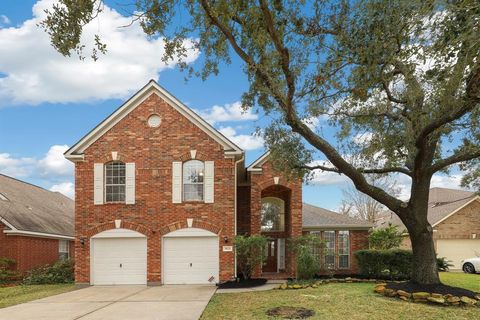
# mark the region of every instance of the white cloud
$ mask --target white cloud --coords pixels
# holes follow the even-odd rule
[[[40,0],[33,7],[33,18],[24,22],[18,27],[0,29],[0,72],[7,75],[0,79],[0,101],[3,100],[2,105],[23,103],[36,105],[43,102],[62,103],[99,100],[113,98],[126,98],[152,78],[157,78],[161,70],[174,67],[174,62],[167,66],[161,59],[164,49],[164,41],[160,38],[152,39],[147,37],[138,23],[122,28],[131,22],[130,18],[125,17],[107,6],[97,19],[85,26],[82,36],[86,56],[92,51],[94,34],[99,34],[103,42],[107,44],[107,55],[101,55],[99,60],[95,62],[88,58],[82,61],[74,54],[70,57],[64,57],[51,47],[49,36],[37,25],[45,16],[44,10],[51,7],[55,0]],[[185,60],[190,63],[200,54],[192,49]]]
[[[10,19],[5,15],[1,14],[0,17],[0,26],[5,25],[7,25],[11,23]]]
[[[72,183],[74,182],[63,182],[59,184],[54,184],[50,189],[50,191],[56,192],[60,192],[61,193],[72,199],[76,198],[75,197],[75,185]]]
[[[57,191],[62,193],[69,197],[73,198],[74,194],[73,176],[74,170],[74,165],[63,157],[63,152],[67,150],[69,146],[63,145],[53,145],[42,158],[16,157],[8,153],[0,153],[0,173],[27,181],[41,181],[43,186],[53,191]]]
[[[253,113],[251,108],[246,110],[242,109],[241,102],[238,101],[231,104],[226,104],[223,106],[215,105],[209,109],[201,110],[195,110],[201,117],[213,125],[214,124],[219,122],[236,121],[241,121],[258,120],[258,115]]]
[[[234,128],[230,127],[224,127],[219,129],[220,132],[237,145],[244,150],[252,150],[259,149],[264,147],[264,141],[262,137],[253,135],[238,134]]]
[[[324,171],[318,169],[310,172],[309,175],[309,183],[316,185],[341,185],[346,183],[351,180],[344,175],[339,174],[334,172]],[[320,165],[327,167],[333,167],[330,161],[324,160],[318,160],[308,164],[311,166]]]
[[[302,119],[302,121],[305,125],[309,127],[310,130],[315,131],[319,124],[321,119],[318,117],[312,117],[314,116]]]

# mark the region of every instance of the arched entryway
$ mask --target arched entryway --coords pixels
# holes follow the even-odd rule
[[[121,228],[117,228],[101,232],[91,237],[90,246],[90,283],[93,285],[116,285],[147,284],[147,237],[140,233],[132,230]]]
[[[193,227],[180,229],[166,234],[162,237],[162,276],[163,284],[214,284],[219,282],[219,240],[218,235],[208,230]]]

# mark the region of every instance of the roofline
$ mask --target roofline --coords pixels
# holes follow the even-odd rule
[[[74,162],[83,160],[83,152],[102,135],[114,126],[153,93],[158,95],[177,111],[188,119],[207,134],[224,147],[225,152],[231,155],[241,155],[244,151],[197,114],[181,102],[165,89],[152,79],[124,103],[65,152],[64,154],[67,159]]]
[[[475,201],[480,201],[480,196],[476,195],[469,201],[463,205],[459,207],[432,225],[432,228],[437,226],[439,224],[447,219],[470,204]]]
[[[339,224],[337,225],[329,225],[309,226],[302,226],[302,230],[310,231],[319,230],[347,230],[345,229],[352,230],[368,230],[372,228],[374,226],[362,226],[349,224],[341,225],[343,224]]]
[[[74,236],[69,236],[58,234],[54,234],[48,233],[38,232],[23,230],[19,230],[5,219],[2,217],[0,217],[0,222],[7,226],[10,230],[3,230],[4,233],[10,235],[28,236],[41,237],[48,238],[63,239],[74,240]]]
[[[49,238],[57,239],[74,240],[75,238],[76,237],[56,234],[44,233],[40,232],[26,231],[20,230],[14,229],[16,230],[4,230],[4,233],[9,235],[28,236],[36,237]]]
[[[263,165],[266,162],[269,155],[270,155],[270,151],[267,151],[250,165],[247,167],[247,171],[254,172],[261,172],[262,170],[261,166],[260,168],[256,167],[259,166]]]

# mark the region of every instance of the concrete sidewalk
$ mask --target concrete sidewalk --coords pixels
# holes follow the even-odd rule
[[[216,286],[188,285],[180,285],[178,286],[163,286],[157,287],[135,286],[95,286],[66,293],[6,308],[0,310],[0,320],[28,320],[32,319],[45,320],[74,320],[78,319],[87,320],[121,320],[125,319],[146,320],[195,320],[199,318],[215,291]]]

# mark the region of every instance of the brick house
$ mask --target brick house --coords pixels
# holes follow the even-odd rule
[[[75,225],[76,231],[75,252],[77,284],[158,284],[213,283],[230,280],[236,276],[236,258],[232,243],[236,234],[267,234],[271,239],[268,246],[268,260],[265,266],[257,271],[257,276],[288,277],[293,275],[293,261],[287,249],[287,238],[302,235],[302,184],[300,180],[290,181],[272,168],[267,153],[248,167],[244,163],[244,152],[200,117],[152,80],[112,114],[67,151],[64,156],[75,163]],[[347,236],[349,252],[356,250],[360,242],[354,241],[351,245]],[[350,231],[367,234],[368,226]],[[349,262],[345,270],[355,271],[355,264]]]
[[[0,258],[7,258],[15,260],[14,270],[23,273],[35,267],[53,263],[61,259],[70,257],[70,253],[73,253],[74,233],[74,201],[58,192],[52,192],[31,184],[0,174]]]
[[[480,256],[480,197],[473,192],[444,188],[431,188],[429,194],[428,222],[432,225],[434,242],[438,257],[444,257],[451,261],[453,265],[450,269],[455,270],[462,270],[462,260],[473,257]],[[402,243],[402,248],[411,249],[411,242],[405,227],[398,217],[393,214],[388,214],[380,219],[377,224],[377,228],[386,226],[390,223],[398,226],[400,230],[405,230],[404,239]]]

